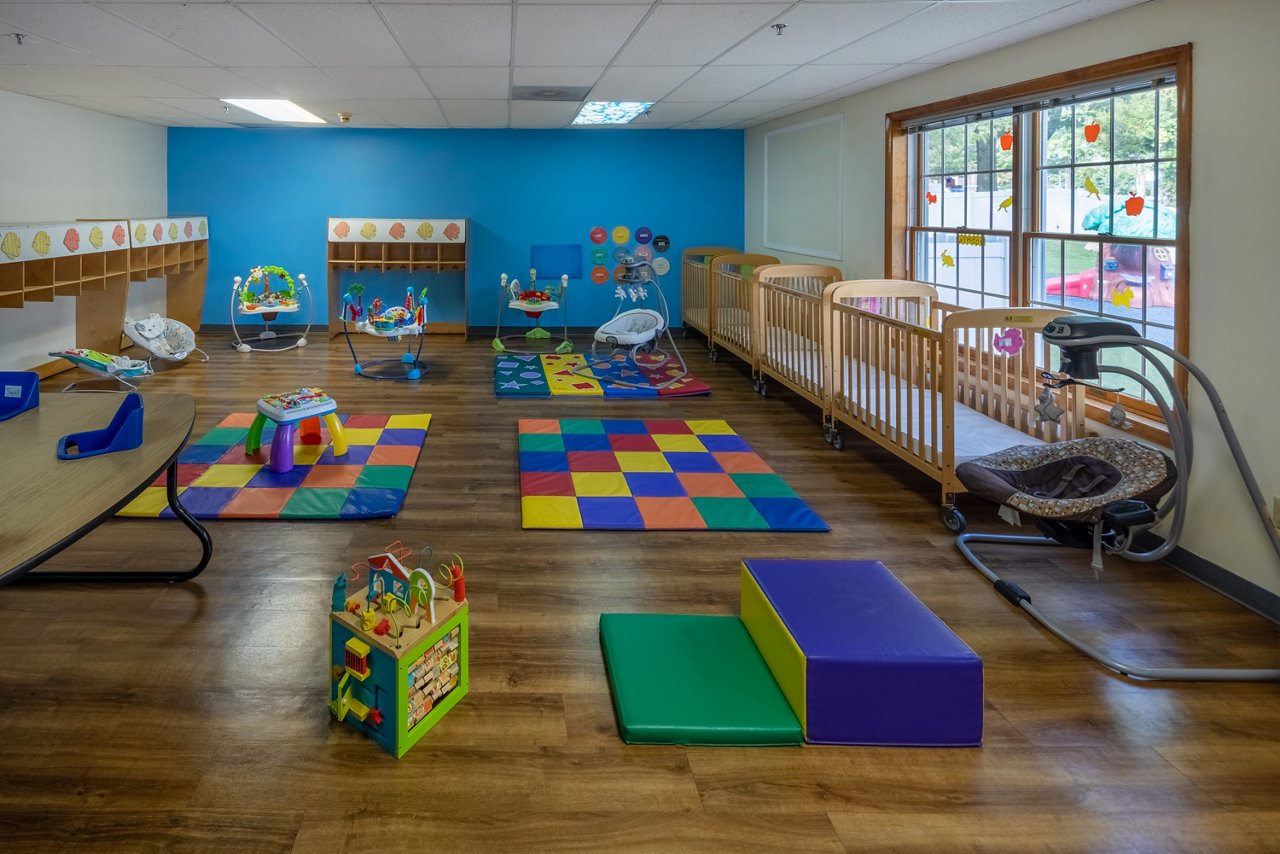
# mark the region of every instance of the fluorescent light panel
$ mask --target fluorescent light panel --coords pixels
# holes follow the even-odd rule
[[[281,99],[220,99],[224,102],[256,114],[273,121],[302,123],[323,124],[327,122],[289,100]]]
[[[599,101],[585,103],[572,124],[577,125],[625,124],[630,122],[650,108],[654,102]]]

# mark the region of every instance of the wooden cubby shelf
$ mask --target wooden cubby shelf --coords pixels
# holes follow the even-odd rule
[[[460,294],[429,292],[426,332],[432,333],[466,334],[467,314],[468,221],[464,218],[403,219],[335,217],[328,219],[327,244],[327,288],[329,311],[328,327],[331,338],[342,333],[341,307],[343,273],[354,273],[358,276],[387,273],[462,273]],[[433,318],[432,303],[450,306],[449,316]],[[433,274],[422,281],[430,290],[439,286]],[[451,276],[449,288],[457,278]]]
[[[25,304],[54,301],[55,297],[76,298],[76,346],[117,353],[128,344],[121,339],[130,283],[166,277],[167,315],[199,331],[208,267],[208,222],[203,216],[141,220],[83,220],[72,223],[44,225],[0,226],[0,309],[21,309]],[[71,365],[60,361],[39,369],[46,374]]]

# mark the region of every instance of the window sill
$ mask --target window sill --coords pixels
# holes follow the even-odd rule
[[[1114,428],[1109,425],[1109,407],[1103,407],[1089,401],[1086,406],[1087,431],[1092,435],[1098,434],[1107,435],[1126,435],[1156,443],[1165,448],[1170,446],[1169,433],[1162,419],[1147,416],[1127,410],[1128,419],[1125,428]]]

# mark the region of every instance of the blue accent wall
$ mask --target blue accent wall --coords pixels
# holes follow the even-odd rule
[[[601,285],[590,282],[590,229],[625,225],[634,233],[642,225],[669,237],[671,270],[662,280],[675,325],[679,325],[679,253],[684,246],[710,244],[742,246],[744,238],[744,149],[741,131],[529,130],[197,129],[168,129],[168,195],[170,212],[208,215],[210,263],[203,322],[228,324],[233,277],[257,265],[272,264],[306,275],[317,300],[316,323],[325,324],[332,308],[326,305],[327,217],[467,217],[470,259],[468,325],[492,327],[498,315],[500,273],[527,281],[531,245],[582,243],[585,278],[570,281],[568,322],[570,326],[595,327],[607,320],[617,306],[613,282]],[[404,298],[404,274],[359,273],[370,295],[386,289],[395,303]],[[418,277],[431,287],[429,318],[451,321],[447,280]],[[529,323],[521,314],[506,312],[502,323],[516,328]],[[560,326],[560,319],[547,314],[546,325]]]

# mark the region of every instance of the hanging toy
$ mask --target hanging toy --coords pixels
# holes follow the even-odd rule
[[[1042,390],[1034,409],[1038,417],[1038,422],[1051,421],[1058,424],[1064,411],[1056,402],[1052,389],[1046,385]]]
[[[1109,411],[1108,416],[1109,423],[1113,427],[1121,429],[1128,429],[1128,421],[1127,412],[1117,398],[1117,401]]]
[[[453,592],[453,598],[455,602],[462,602],[466,598],[464,569],[462,559],[455,553],[452,564],[440,564],[438,572],[443,582],[443,586],[451,588]]]

